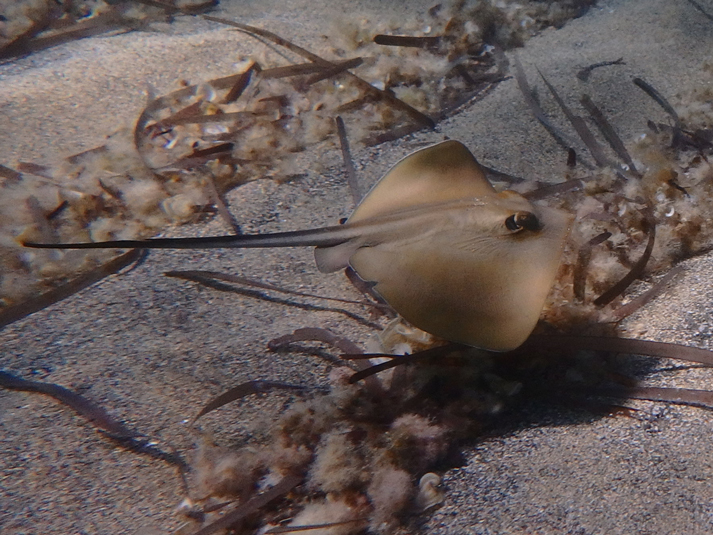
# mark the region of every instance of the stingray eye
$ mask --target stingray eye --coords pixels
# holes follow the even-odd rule
[[[530,212],[518,212],[508,217],[505,222],[505,225],[507,229],[513,232],[517,232],[526,229],[526,230],[535,231],[540,230],[540,223],[536,215]]]

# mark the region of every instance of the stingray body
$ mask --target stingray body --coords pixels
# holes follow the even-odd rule
[[[467,148],[457,141],[447,141],[411,154],[395,165],[362,200],[344,225],[310,230],[269,234],[68,244],[24,244],[31,247],[60,248],[247,248],[315,246],[315,259],[321,272],[331,272],[350,266],[366,281],[372,282],[376,291],[402,316],[417,327],[441,338],[493,351],[508,351],[521,345],[533,330],[555,277],[564,243],[572,221],[571,215],[562,211],[534,205],[517,193],[510,191],[496,192]]]

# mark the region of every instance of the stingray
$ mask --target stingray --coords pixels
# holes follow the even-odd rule
[[[350,266],[405,319],[420,329],[446,340],[493,351],[509,351],[521,345],[534,329],[557,272],[563,247],[573,219],[569,213],[548,207],[534,205],[515,191],[497,192],[488,181],[476,159],[462,143],[451,140],[417,151],[399,162],[371,189],[343,225],[306,230],[265,234],[54,244],[24,243],[27,247],[72,249],[95,248],[163,248],[186,249],[217,248],[253,248],[314,246],[317,266],[321,272],[333,272]]]

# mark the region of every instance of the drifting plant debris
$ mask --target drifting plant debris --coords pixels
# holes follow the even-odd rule
[[[537,71],[550,92],[568,120],[584,143],[590,152],[596,163],[600,167],[610,166],[610,163],[604,155],[602,148],[593,135],[582,118],[574,115],[570,109],[559,95],[554,87],[549,82],[539,70]]]
[[[650,288],[642,294],[632,299],[632,300],[613,311],[610,316],[610,320],[614,322],[619,322],[632,314],[644,306],[654,298],[662,293],[666,288],[668,284],[685,270],[681,266],[676,266],[670,270]]]
[[[622,398],[638,399],[650,401],[659,401],[676,404],[695,406],[710,409],[713,403],[713,392],[706,390],[700,390],[680,388],[636,387],[610,387],[599,389],[596,393],[603,396],[608,396],[621,399]]]
[[[384,35],[380,34],[374,36],[373,41],[377,44],[387,46],[397,46],[419,48],[432,48],[437,47],[441,44],[442,38],[441,36],[426,36],[422,37],[402,36]]]
[[[137,436],[136,432],[131,431],[123,424],[117,421],[99,406],[91,402],[84,397],[70,390],[55,384],[35,381],[29,381],[5,372],[0,372],[0,386],[6,389],[28,392],[38,392],[49,396],[66,405],[85,418],[96,427],[118,438],[132,438]]]
[[[358,89],[386,102],[393,107],[404,112],[423,127],[430,128],[435,127],[435,121],[430,117],[404,101],[394,96],[389,92],[378,88],[348,71],[343,71],[347,78],[355,84]],[[336,65],[307,50],[292,43],[271,32],[244,24],[208,16],[205,16],[206,20],[231,25],[243,31],[249,35],[262,37],[299,55],[326,69],[336,69]]]
[[[641,256],[632,267],[630,271],[621,279],[618,281],[605,292],[592,301],[594,305],[600,307],[607,305],[619,296],[623,295],[626,290],[632,283],[643,275],[652,253],[655,241],[655,225],[650,219],[644,228],[648,237],[645,250]]]
[[[180,469],[185,470],[188,466],[181,456],[173,452],[166,452],[156,446],[155,443],[141,434],[131,430],[126,425],[110,416],[103,408],[79,394],[62,386],[51,383],[27,380],[0,370],[0,388],[24,392],[40,393],[51,397],[68,407],[84,418],[107,437],[125,448],[136,453],[146,455],[176,466]]]
[[[281,336],[272,340],[268,344],[268,349],[272,351],[276,351],[280,350],[289,344],[302,341],[318,341],[333,347],[346,354],[341,356],[343,359],[354,358],[365,359],[354,362],[354,369],[363,371],[369,367],[368,356],[364,356],[360,347],[349,340],[339,336],[325,329],[317,328],[301,328],[290,334]],[[378,393],[382,393],[382,389],[379,383],[371,379],[367,379],[366,386],[373,391]],[[337,360],[338,365],[344,365],[342,361]]]
[[[288,504],[282,506],[282,511],[292,511],[292,518],[287,527],[294,528],[326,523],[355,523],[344,527],[338,533],[358,533],[368,524],[374,532],[390,532],[399,524],[398,516],[415,507],[413,501],[419,493],[412,474],[418,474],[416,481],[426,472],[425,468],[446,453],[454,430],[428,417],[409,412],[408,406],[414,402],[410,393],[416,394],[434,386],[408,382],[411,386],[402,391],[390,390],[379,381],[380,389],[348,384],[350,368],[338,367],[330,373],[331,392],[294,405],[277,423],[275,441],[255,450],[256,469],[240,471],[254,486],[262,478],[276,479],[287,473],[303,473],[306,483],[292,492]],[[204,451],[201,466],[209,472],[199,478],[219,487],[201,488],[204,494],[211,495],[224,484],[210,473],[227,460],[220,451],[213,448]],[[266,528],[271,529],[279,518],[268,511],[261,514],[268,521]],[[433,368],[434,375],[427,383],[439,380],[440,372]],[[245,487],[242,482],[234,488]],[[245,462],[238,458],[234,462]]]
[[[596,161],[600,171],[586,176],[574,169],[583,178],[573,178],[563,183],[524,193],[529,199],[548,198],[548,203],[575,212],[579,222],[574,228],[558,278],[543,316],[545,322],[560,328],[577,325],[585,330],[604,321],[619,321],[636,307],[622,307],[621,299],[628,287],[636,280],[667,269],[680,259],[705,252],[711,248],[705,216],[713,207],[709,205],[707,189],[712,169],[704,156],[696,162],[695,155],[710,149],[682,141],[692,139],[691,131],[683,127],[677,112],[659,92],[638,77],[633,80],[669,114],[676,125],[667,129],[659,126],[651,138],[647,133],[631,150],[627,149],[613,127],[587,94],[581,98],[582,107],[589,113],[615,155],[624,162],[619,163],[608,156],[582,118],[575,115],[554,87],[542,76],[554,99]],[[553,130],[540,105],[535,102],[523,70],[516,61],[518,85],[534,115],[553,137],[569,150],[571,143],[561,143],[565,135]],[[699,188],[694,200],[688,187],[682,188],[673,177],[690,175],[687,186],[694,184]],[[631,256],[634,248],[642,250],[636,261]],[[514,184],[513,189],[522,189],[521,184]]]
[[[10,181],[19,182],[22,178],[22,174],[13,169],[0,165],[0,177],[6,179]]]
[[[573,294],[576,299],[580,301],[584,301],[585,295],[586,272],[591,256],[592,247],[593,248],[609,239],[613,234],[608,231],[604,231],[586,242],[579,248],[577,262],[574,268],[573,279]]]
[[[400,355],[396,354],[369,354],[358,357],[361,358],[388,358],[392,360],[376,364],[364,369],[354,374],[349,378],[349,382],[353,384],[366,379],[384,371],[394,368],[398,366],[402,366],[435,357],[442,357],[455,347],[451,344],[444,346],[439,346],[432,348],[419,351],[413,354]],[[348,355],[344,358],[354,358],[354,355]]]
[[[347,354],[357,354],[361,353],[360,347],[347,339],[338,336],[324,329],[310,328],[303,328],[295,331],[291,334],[279,337],[270,341],[268,347],[270,350],[275,351],[291,343],[301,341],[320,341],[332,346]]]
[[[505,361],[511,356],[536,362],[543,352],[555,352],[562,356],[571,355],[578,351],[589,351],[607,354],[619,353],[643,355],[673,359],[713,366],[713,351],[677,344],[656,342],[644,340],[607,337],[584,336],[534,335],[522,346],[505,357]],[[628,398],[655,401],[663,401],[678,404],[702,406],[713,409],[713,392],[678,388],[662,388],[638,386],[633,378],[612,374],[604,374],[607,381],[622,384],[590,385],[584,391],[579,387],[570,387],[573,393],[588,396],[601,396],[622,399]],[[455,343],[421,351],[408,356],[380,355],[392,358],[390,362],[374,365],[351,376],[350,382],[354,383],[397,366],[418,362],[436,357],[440,359],[449,353],[460,348]],[[567,384],[559,385],[564,392],[568,389]],[[501,369],[509,371],[511,363]],[[520,378],[522,384],[527,384],[526,379]],[[468,348],[461,347],[459,351],[468,351]],[[541,362],[530,369],[542,366]]]
[[[267,534],[272,534],[287,533],[305,531],[336,527],[357,522],[365,522],[366,518],[357,519],[339,522],[334,522],[322,524],[316,524],[300,526],[275,527],[264,532]]]
[[[579,79],[586,82],[588,79],[592,71],[599,68],[607,66],[620,65],[624,65],[627,63],[623,62],[623,57],[613,61],[608,61],[598,62],[584,68],[577,72],[576,76]]]
[[[264,492],[251,498],[244,503],[231,510],[214,522],[197,531],[192,535],[209,535],[234,526],[240,523],[243,519],[257,511],[271,502],[284,496],[302,482],[302,477],[294,475],[287,475],[276,484]]]
[[[704,349],[678,344],[659,342],[644,340],[597,336],[536,335],[535,335],[522,347],[521,351],[526,351],[530,348],[536,347],[554,350],[562,347],[567,351],[585,350],[629,354],[634,354],[676,359],[704,364],[708,366],[713,366],[713,352]]]
[[[66,298],[91,285],[111,274],[115,273],[140,260],[141,252],[135,249],[116,257],[95,269],[77,277],[53,289],[9,307],[0,310],[0,328],[5,326]]]
[[[180,0],[181,7],[176,7],[176,0],[155,1],[141,0],[66,0],[62,1],[44,0],[2,0],[0,4],[0,10],[3,14],[3,19],[0,25],[0,61],[9,60],[63,44],[67,42],[110,32],[121,33],[137,29],[151,22],[167,19],[167,14],[185,14],[194,15],[208,11],[217,5],[217,0]]]
[[[353,202],[355,206],[358,204],[362,197],[351,154],[346,130],[343,119],[337,115],[336,120],[337,129],[343,158],[345,167],[346,176]]]
[[[580,100],[580,102],[587,111],[610,146],[621,160],[627,165],[627,170],[637,175],[639,174],[623,142],[605,116],[588,95],[584,94]]]
[[[234,387],[218,396],[205,405],[197,415],[193,418],[192,423],[194,423],[203,416],[227,404],[253,394],[257,394],[264,393],[276,390],[296,391],[301,392],[310,390],[310,387],[289,384],[272,381],[250,381]]]
[[[633,79],[633,83],[644,91],[668,113],[674,121],[676,127],[680,129],[681,125],[680,119],[676,111],[664,97],[653,87],[642,79],[637,77]]]
[[[567,142],[564,137],[554,125],[550,121],[547,117],[539,104],[535,99],[518,58],[514,56],[515,76],[520,90],[524,98],[526,103],[539,122],[543,125],[553,138],[563,149],[568,150],[571,148],[571,143]]]

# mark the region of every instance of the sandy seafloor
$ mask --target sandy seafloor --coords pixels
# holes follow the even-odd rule
[[[234,272],[322,294],[356,296],[342,275],[319,275],[308,250],[154,252],[136,269],[109,279],[0,331],[3,370],[68,386],[98,402],[132,426],[187,453],[196,439],[184,421],[212,396],[243,380],[263,378],[299,383],[324,383],[326,362],[300,353],[269,353],[266,341],[304,326],[324,327],[361,342],[370,332],[337,312],[298,309],[208,290],[162,276],[163,270],[193,268]],[[713,415],[707,410],[641,402],[638,418],[596,418],[588,413],[537,406],[509,417],[488,438],[464,448],[465,466],[445,472],[445,505],[424,520],[425,534],[480,533],[713,533]],[[0,67],[0,152],[4,164],[20,159],[41,163],[95,146],[121,122],[132,124],[145,102],[144,90],[148,82],[164,93],[180,78],[197,81],[224,75],[242,54],[259,45],[237,32],[196,19],[182,19],[172,26],[158,25],[158,31],[87,39],[42,52]],[[95,534],[168,533],[181,522],[171,512],[183,497],[176,471],[164,463],[117,448],[70,410],[43,396],[0,391],[0,534]],[[630,81],[640,75],[667,97],[712,78],[700,66],[713,55],[713,25],[684,0],[607,0],[562,29],[546,31],[517,52],[533,82],[536,64],[571,101],[585,90],[605,108],[625,140],[645,131],[647,119],[665,121],[665,114]],[[423,143],[439,141],[445,135],[465,142],[485,164],[516,174],[541,178],[562,176],[562,154],[527,109],[512,78],[481,101],[427,133],[355,153],[360,176],[371,184],[394,162]],[[334,223],[351,210],[337,152],[319,156],[331,171],[283,185],[261,180],[231,192],[230,207],[245,230],[287,230]],[[713,256],[687,261],[688,270],[672,289],[628,321],[629,336],[712,347]],[[408,17],[427,9],[433,2],[335,2],[296,0],[288,2],[224,2],[219,13],[268,28],[300,43],[317,46],[329,18],[348,12],[350,17]],[[278,395],[224,409],[206,418],[201,426],[223,444],[242,444],[251,434],[262,435],[287,398]],[[658,374],[653,383],[709,389],[713,371],[696,369]],[[573,76],[582,66],[623,56],[627,66],[596,70],[586,85]],[[227,230],[218,219],[206,225],[168,230],[169,235],[217,234]]]

